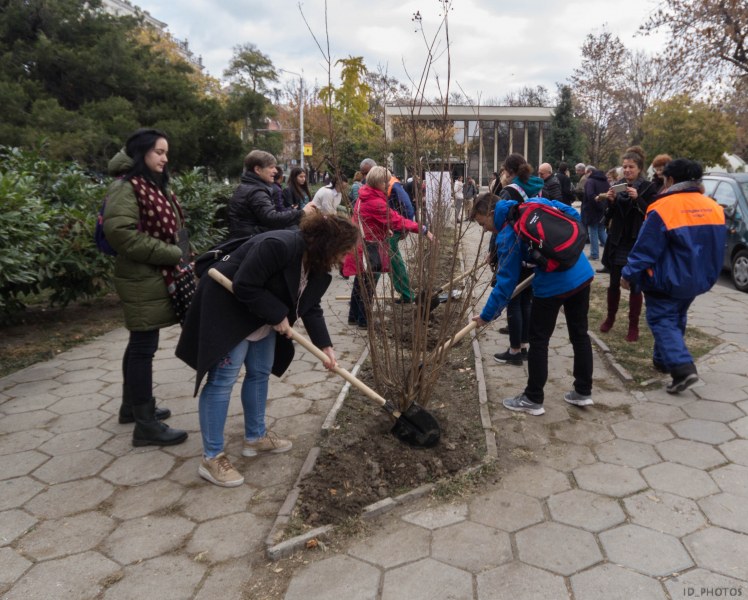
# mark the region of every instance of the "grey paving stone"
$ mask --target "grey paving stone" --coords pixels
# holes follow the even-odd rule
[[[43,428],[53,420],[57,418],[58,415],[48,410],[38,410],[7,415],[0,419],[0,434],[16,432],[36,428]]]
[[[682,465],[670,462],[666,462],[644,468],[641,473],[653,489],[668,492],[688,498],[697,499],[718,492],[718,488],[706,472]]]
[[[179,516],[147,516],[122,522],[102,545],[102,551],[121,564],[128,564],[157,556],[170,551],[180,546],[195,527],[193,523]]]
[[[60,398],[66,398],[90,394],[100,392],[107,385],[104,381],[96,378],[95,380],[85,381],[74,383],[70,383],[65,385],[61,385],[53,390],[52,393]]]
[[[679,463],[701,469],[708,469],[726,463],[727,459],[717,450],[713,446],[689,440],[674,439],[666,441],[656,445],[657,450],[665,460]]]
[[[524,465],[515,468],[508,472],[501,480],[500,487],[506,490],[539,498],[544,498],[571,488],[567,475],[549,467],[534,465]]]
[[[740,437],[744,439],[748,439],[748,417],[744,417],[729,423],[730,428],[737,433]]]
[[[728,427],[722,423],[697,419],[689,419],[673,424],[671,427],[680,438],[689,439],[702,442],[709,444],[719,444],[735,438],[736,434]]]
[[[472,598],[472,576],[466,571],[427,558],[419,561],[386,571],[384,575],[381,600],[432,600],[437,597],[444,598]]]
[[[102,590],[102,582],[119,571],[120,566],[96,552],[89,552],[35,564],[13,587],[4,598],[4,600],[47,600],[60,598],[82,600],[94,600]]]
[[[118,425],[109,429],[107,422],[100,429],[116,434],[104,443],[100,445],[98,449],[115,457],[120,457],[128,455],[133,452],[132,439],[132,426]],[[116,418],[114,417],[111,419],[116,423]]]
[[[42,444],[53,436],[52,434],[47,431],[40,429],[34,429],[10,433],[0,436],[0,455],[5,455],[16,454],[36,449]]]
[[[557,438],[566,442],[589,446],[611,440],[615,437],[606,426],[579,420],[581,421],[564,422],[558,425],[552,434]]]
[[[652,423],[633,419],[612,425],[613,432],[620,438],[634,441],[653,444],[674,437],[668,428],[658,423]]]
[[[57,435],[40,446],[38,450],[45,452],[54,456],[87,450],[95,449],[105,442],[111,437],[111,433],[109,433],[97,428],[93,428],[65,433]]]
[[[80,553],[94,548],[115,528],[116,523],[108,517],[94,512],[90,512],[57,520],[50,520],[40,523],[33,531],[22,537],[16,546],[24,555],[32,557],[38,561]]]
[[[637,471],[629,467],[604,463],[596,463],[596,464],[584,466],[574,470],[573,473],[579,487],[586,490],[610,496],[620,497],[629,495],[646,488],[647,484],[641,477]]]
[[[200,522],[219,517],[247,511],[252,498],[257,490],[245,484],[237,488],[222,488],[205,481],[204,485],[187,491],[180,501],[185,515],[196,521]]]
[[[55,456],[33,472],[35,477],[49,484],[63,483],[72,480],[90,477],[95,475],[109,464],[113,460],[110,455],[95,449]]]
[[[303,414],[294,416],[280,418],[276,420],[271,429],[275,434],[294,440],[305,435],[318,435],[324,418],[320,415],[310,414]]]
[[[109,467],[101,473],[101,477],[117,485],[134,485],[161,478],[167,474],[174,465],[175,461],[174,457],[160,451],[147,451],[143,452],[133,451],[131,454],[115,459]]]
[[[575,600],[599,600],[603,597],[607,600],[665,600],[667,596],[658,580],[626,569],[619,566],[607,563],[592,568],[582,573],[572,576],[571,584]]]
[[[25,504],[25,509],[40,518],[55,519],[83,511],[94,510],[112,494],[114,487],[98,478],[79,480],[50,486]]]
[[[344,598],[348,600],[376,600],[379,586],[380,576],[379,570],[372,566],[347,556],[339,555],[320,561],[311,563],[295,574],[286,592],[284,600],[319,600],[337,598]]]
[[[696,419],[715,421],[726,423],[743,417],[742,411],[735,405],[723,402],[705,401],[700,401],[692,402],[684,406],[683,410],[687,413],[689,417]]]
[[[740,440],[734,440],[720,445],[719,450],[730,460],[743,466],[748,466],[748,440],[738,439]]]
[[[693,500],[667,493],[649,490],[623,500],[624,504],[632,522],[650,529],[679,537],[692,533],[705,525],[706,521],[699,508]]]
[[[40,492],[44,487],[43,485],[29,477],[19,477],[17,478],[4,480],[0,482],[0,511],[23,506],[26,502]]]
[[[666,581],[665,585],[672,598],[705,597],[715,597],[719,589],[723,598],[738,597],[744,597],[748,591],[745,581],[742,581],[714,573],[704,569],[697,568],[684,573],[679,574],[673,578]]]
[[[405,514],[402,518],[405,521],[431,530],[450,525],[463,521],[467,518],[468,508],[466,504],[461,503],[459,504],[445,504]]]
[[[544,518],[540,503],[535,498],[504,490],[495,490],[480,495],[470,500],[469,505],[470,520],[479,523],[500,529],[509,532],[517,531],[525,527],[541,522]]]
[[[244,556],[258,549],[270,527],[270,519],[262,518],[249,513],[231,515],[203,523],[197,527],[187,546],[187,552],[194,554],[200,554],[211,562],[219,562]]]
[[[717,527],[709,527],[685,537],[683,542],[693,557],[698,566],[720,574],[746,581],[748,581],[748,563],[745,559],[748,554],[748,536],[730,531]]]
[[[214,600],[218,598],[241,598],[252,580],[252,567],[242,560],[236,560],[213,566],[194,600]]]
[[[631,413],[634,418],[641,421],[664,424],[670,424],[685,419],[686,415],[681,407],[675,406],[671,406],[658,403],[648,402],[645,402],[634,405],[631,409]]]
[[[513,560],[512,549],[509,534],[490,527],[470,522],[464,522],[434,531],[431,549],[432,558],[472,573],[477,573]]]
[[[43,380],[50,380],[63,374],[64,371],[56,367],[52,367],[44,363],[40,363],[13,373],[9,376],[9,379],[18,383],[31,383]]]
[[[49,406],[49,410],[61,415],[75,413],[93,409],[98,409],[111,399],[102,393],[92,393],[83,395],[64,398]]]
[[[557,523],[542,523],[518,532],[515,536],[519,558],[522,561],[558,574],[568,576],[592,565],[603,559],[593,535],[579,529]]]
[[[44,409],[57,402],[61,397],[55,392],[59,387],[58,383],[47,380],[18,385],[12,388],[8,393],[12,398],[2,404],[2,409],[4,413],[11,414],[36,410]]]
[[[384,568],[390,568],[429,556],[431,537],[428,530],[414,525],[404,524],[398,520],[376,533],[378,534],[355,544],[349,548],[347,553],[353,557]]]
[[[547,504],[553,520],[593,532],[597,532],[607,529],[625,521],[625,515],[617,502],[610,498],[582,490],[575,489],[549,497]]]
[[[631,467],[636,469],[661,462],[661,459],[650,444],[620,439],[616,439],[598,445],[593,449],[601,461],[622,466]]]
[[[50,457],[37,451],[31,450],[30,451],[20,452],[13,455],[12,460],[8,459],[0,459],[0,480],[9,479],[29,474],[39,466],[49,459]]]
[[[192,597],[206,570],[206,566],[191,560],[186,556],[162,556],[125,568],[124,577],[110,587],[103,596],[107,600],[130,600],[134,598],[157,598],[161,600],[179,600]],[[228,598],[230,596],[223,595],[218,597]]]
[[[17,509],[0,512],[0,546],[5,546],[11,544],[19,537],[23,535],[37,523],[37,519],[22,511]]]
[[[268,400],[273,400],[277,398],[284,398],[290,396],[296,392],[296,386],[291,384],[286,383],[283,381],[274,381],[272,385],[269,387],[268,394]]]
[[[740,465],[731,464],[712,470],[710,475],[722,491],[746,498],[748,498],[748,467],[744,467]]]
[[[748,384],[748,379],[742,376],[730,374],[711,372],[706,371],[700,374],[700,378],[709,384],[704,387],[694,388],[694,392],[700,399],[722,402],[734,403],[739,401],[746,400],[748,395],[743,390]]]
[[[310,409],[313,404],[311,400],[295,397],[280,398],[269,402],[266,411],[266,415],[275,418],[282,418],[306,413]]]
[[[563,578],[540,569],[516,561],[477,575],[477,600],[535,599],[539,600],[568,598],[568,593]]]
[[[172,511],[181,507],[180,500],[186,490],[181,486],[169,480],[157,480],[138,486],[120,489],[111,499],[110,514],[114,517],[124,520],[140,517],[167,509]]]
[[[97,380],[100,377],[107,374],[107,371],[102,369],[94,368],[92,369],[68,371],[63,373],[56,377],[56,381],[62,384],[72,384]]]
[[[305,458],[300,453],[297,457],[293,450],[288,453],[275,455],[259,456],[255,458],[237,460],[235,465],[245,477],[246,481],[251,482],[252,486],[258,488],[266,488],[284,484],[290,489],[296,478]],[[193,472],[197,478],[197,464]]]
[[[32,565],[32,562],[23,557],[16,551],[10,548],[0,548],[0,593],[10,586],[14,582]]]
[[[564,472],[570,471],[579,466],[586,464],[590,464],[595,462],[595,458],[590,449],[584,446],[562,442],[555,441],[532,450],[533,459],[542,465]]]
[[[745,498],[727,493],[721,493],[701,499],[698,503],[712,524],[737,532],[748,534],[748,503]]]
[[[599,538],[610,561],[616,564],[634,569],[646,575],[653,576],[663,576],[686,569],[692,566],[693,562],[677,538],[636,525],[624,525],[615,529],[600,533]]]

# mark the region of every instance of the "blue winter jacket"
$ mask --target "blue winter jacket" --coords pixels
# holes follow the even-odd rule
[[[528,246],[507,222],[509,211],[519,203],[513,200],[498,201],[494,211],[494,225],[498,232],[496,241],[498,260],[496,283],[480,315],[481,319],[488,322],[499,316],[508,303],[514,290],[518,283],[523,261],[529,262]],[[547,272],[537,267],[534,269],[533,292],[536,297],[549,297],[560,296],[578,288],[594,277],[594,271],[583,251],[576,264],[568,270],[557,272]],[[578,220],[581,216],[574,208],[559,201],[540,198],[530,198],[526,202],[537,202],[555,207]]]
[[[630,282],[632,289],[663,294],[675,298],[692,298],[711,289],[719,276],[722,268],[726,236],[724,212],[720,205],[694,187],[663,194],[648,207],[645,220],[634,246],[628,256],[628,262],[622,271],[622,277]]]

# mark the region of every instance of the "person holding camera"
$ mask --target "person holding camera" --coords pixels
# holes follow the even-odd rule
[[[623,171],[623,178],[610,187],[607,193],[609,205],[604,216],[609,225],[602,261],[603,265],[610,270],[610,281],[607,293],[607,317],[600,326],[600,332],[607,333],[613,327],[619,306],[621,293],[620,289],[621,271],[627,262],[629,253],[636,241],[648,207],[655,194],[655,187],[643,177],[645,155],[641,147],[635,146],[626,150],[622,157]],[[639,335],[639,322],[643,301],[642,292],[631,292],[629,299],[629,324],[626,340],[630,342],[637,342]]]

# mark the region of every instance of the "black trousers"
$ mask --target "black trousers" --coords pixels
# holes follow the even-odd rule
[[[590,286],[588,285],[569,297],[563,298],[555,297],[545,298],[533,297],[531,310],[528,358],[528,381],[524,392],[528,399],[533,402],[542,404],[544,400],[544,389],[548,376],[548,349],[549,341],[554,331],[559,311],[563,305],[568,331],[569,339],[573,346],[574,358],[573,364],[574,388],[579,394],[590,395],[592,387],[593,359],[591,344],[588,332],[588,317],[590,294]]]
[[[159,340],[159,329],[149,331],[131,331],[129,341],[123,357],[122,367],[124,384],[132,404],[144,404],[150,401],[153,395],[152,384],[152,375],[153,359],[157,349]]]

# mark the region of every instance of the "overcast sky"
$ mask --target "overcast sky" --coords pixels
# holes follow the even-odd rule
[[[547,0],[527,0],[509,3],[495,0],[453,0],[453,9],[449,17],[452,90],[460,90],[474,98],[498,98],[523,86],[543,85],[555,93],[555,83],[565,81],[581,60],[580,47],[589,32],[599,33],[604,25],[621,39],[627,48],[656,51],[664,41],[635,35],[636,31],[658,3],[654,0],[629,0],[623,3],[610,0],[582,0],[574,2],[554,2]],[[187,0],[179,4],[169,0],[132,0],[139,6],[168,25],[168,29],[175,37],[188,40],[194,53],[201,56],[209,74],[220,78],[232,56],[234,46],[250,42],[271,58],[275,66],[300,73],[302,69],[309,84],[326,82],[327,76],[322,56],[304,22],[296,2],[289,0],[275,2],[251,0]],[[378,0],[371,2],[356,0],[328,0],[328,19],[330,51],[334,60],[351,56],[363,56],[370,71],[381,67],[404,83],[419,79],[427,57],[425,36],[430,42],[441,22],[440,3],[436,0]],[[308,21],[321,43],[325,44],[324,5],[323,0],[306,0],[300,5]],[[436,94],[435,73],[446,82],[447,68],[444,36],[440,35],[435,54],[438,58],[429,81],[429,97]],[[411,18],[417,10],[422,16],[422,34]]]

